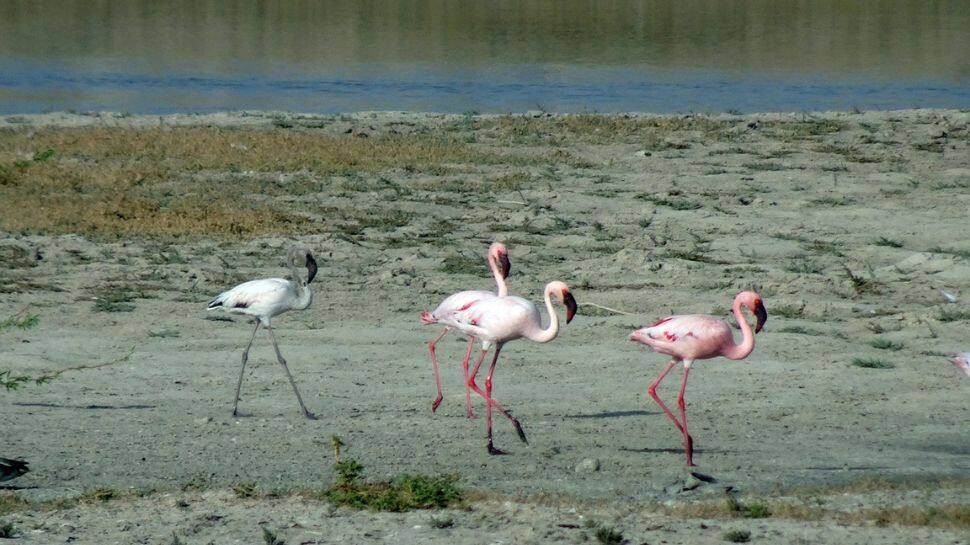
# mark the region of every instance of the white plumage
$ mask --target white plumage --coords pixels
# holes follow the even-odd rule
[[[313,297],[308,285],[316,275],[318,265],[309,250],[302,248],[292,248],[288,255],[287,264],[290,269],[291,279],[269,278],[249,281],[236,286],[218,295],[208,303],[207,310],[221,309],[230,313],[247,315],[252,317],[256,324],[249,342],[242,355],[242,364],[234,402],[233,416],[238,416],[238,404],[241,386],[249,351],[259,327],[263,326],[267,331],[271,340],[279,362],[283,367],[292,386],[304,415],[310,419],[315,419],[314,415],[307,410],[297,387],[289,371],[287,364],[280,351],[271,327],[272,318],[290,310],[304,310],[310,306]],[[307,280],[303,280],[297,271],[297,267],[306,267],[308,271]]]

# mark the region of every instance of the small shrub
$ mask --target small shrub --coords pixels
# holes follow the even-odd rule
[[[734,543],[745,543],[749,542],[751,536],[750,531],[733,529],[724,533],[722,537],[726,541]]]
[[[19,530],[13,523],[5,521],[0,521],[0,539],[12,539],[16,537],[20,534]]]
[[[970,310],[945,308],[941,310],[938,320],[942,322],[949,322],[970,320]]]
[[[454,519],[449,515],[445,514],[441,514],[432,516],[429,521],[429,525],[433,528],[440,529],[449,528],[454,526]]]
[[[600,525],[596,530],[594,534],[598,542],[604,545],[619,545],[623,543],[623,534],[612,526]]]
[[[253,498],[258,496],[258,489],[255,483],[251,482],[236,483],[232,489],[237,498]]]
[[[873,242],[874,245],[881,246],[896,248],[900,248],[904,245],[902,242],[884,237],[881,236]]]
[[[880,349],[896,351],[900,350],[905,346],[901,343],[892,341],[888,339],[882,338],[878,338],[868,343],[875,348]]]
[[[434,476],[403,474],[388,481],[370,482],[362,481],[363,466],[355,460],[344,460],[333,465],[337,475],[336,482],[325,492],[325,496],[335,505],[343,505],[361,509],[397,512],[419,509],[442,508],[458,504],[463,500],[463,493],[457,485],[457,477],[446,475]]]
[[[276,533],[266,526],[262,526],[262,535],[265,545],[285,545],[285,541],[279,538]]]
[[[857,367],[873,369],[888,369],[896,367],[893,363],[881,359],[864,357],[857,357],[852,360],[852,365]]]

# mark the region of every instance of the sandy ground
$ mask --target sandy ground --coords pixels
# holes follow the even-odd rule
[[[554,130],[505,141],[470,122],[464,129],[483,146],[502,146],[564,157],[562,164],[531,166],[526,187],[504,193],[427,191],[428,178],[397,168],[382,175],[413,192],[374,191],[293,197],[286,205],[311,210],[314,203],[360,207],[394,204],[414,214],[409,225],[352,238],[330,234],[270,236],[239,242],[96,242],[74,235],[2,235],[4,289],[0,291],[0,318],[28,307],[41,318],[37,328],[0,332],[0,366],[28,374],[131,357],[106,368],[66,374],[50,383],[2,395],[3,456],[28,458],[33,472],[15,481],[24,497],[41,500],[70,496],[95,487],[176,489],[192,480],[217,489],[247,481],[267,490],[322,486],[331,481],[330,436],[339,435],[374,479],[405,472],[456,473],[468,488],[525,502],[485,502],[457,515],[452,529],[429,529],[427,512],[402,515],[334,512],[293,499],[243,501],[219,491],[177,502],[142,499],[71,511],[18,513],[22,525],[47,529],[24,538],[37,544],[74,536],[76,543],[161,542],[173,531],[200,533],[187,543],[256,541],[260,521],[282,527],[288,543],[322,543],[369,530],[372,542],[528,543],[583,538],[584,531],[555,526],[575,523],[577,513],[526,500],[539,496],[580,504],[594,501],[601,518],[619,521],[631,543],[717,542],[734,521],[703,522],[624,507],[718,493],[723,486],[762,496],[874,478],[914,480],[966,479],[970,468],[968,382],[940,354],[970,348],[970,240],[964,227],[970,202],[970,113],[955,110],[726,116],[731,126],[716,139],[685,130],[656,143],[602,134],[574,143]],[[419,325],[418,314],[458,289],[491,288],[483,260],[478,274],[453,273],[444,265],[450,256],[478,257],[492,239],[504,240],[510,249],[512,291],[538,301],[544,282],[558,278],[570,284],[579,303],[597,303],[632,314],[613,314],[588,305],[549,345],[521,341],[507,345],[495,377],[495,395],[521,419],[531,444],[521,444],[506,421],[496,420],[496,444],[511,453],[501,458],[486,454],[483,419],[466,421],[459,365],[465,343],[454,333],[439,345],[446,399],[436,415],[429,410],[434,391],[426,344],[439,329]],[[625,340],[630,331],[668,313],[713,313],[726,318],[734,293],[752,286],[763,294],[770,319],[748,360],[699,362],[688,387],[688,411],[700,470],[719,479],[707,492],[680,493],[667,488],[684,477],[680,437],[645,392],[666,359]],[[317,422],[303,419],[265,336],[258,336],[243,386],[242,419],[230,415],[240,356],[251,327],[204,311],[207,299],[243,279],[280,275],[284,249],[297,240],[313,249],[320,264],[313,307],[278,320],[277,337]],[[842,526],[770,519],[742,522],[765,543],[960,542],[959,532],[921,527]],[[280,114],[152,117],[52,115],[0,118],[1,127],[170,124],[299,130],[307,118]],[[388,113],[322,118],[333,134],[441,128],[459,123],[462,117]],[[122,284],[142,291],[132,312],[98,312],[92,299],[97,290]],[[966,506],[970,490],[960,485],[940,503]],[[895,365],[890,370],[854,367],[853,358],[872,358]],[[678,378],[671,377],[660,394],[674,402]],[[575,466],[587,458],[599,462],[598,471],[578,472]],[[839,124],[839,129],[814,133],[811,125]],[[876,338],[894,341],[893,349],[870,346]],[[959,297],[947,304],[941,288]]]

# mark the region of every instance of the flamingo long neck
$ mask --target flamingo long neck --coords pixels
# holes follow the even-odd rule
[[[290,266],[290,280],[295,289],[296,299],[292,308],[300,310],[308,308],[312,302],[312,292],[304,282],[296,267]]]
[[[741,309],[742,305],[740,301],[736,300],[733,306],[733,312],[740,327],[742,332],[742,341],[739,345],[733,343],[721,354],[729,359],[738,360],[743,359],[749,355],[754,349],[754,333],[751,327],[748,323]]]
[[[550,324],[544,329],[541,328],[541,316],[539,322],[533,324],[534,327],[524,336],[535,342],[544,343],[551,341],[557,337],[559,330],[559,320],[556,312],[551,300],[551,291],[547,288],[544,295],[546,308],[550,318]]]
[[[494,256],[490,254],[488,258],[489,266],[495,279],[497,287],[497,295],[500,297],[504,297],[508,295],[508,289],[498,263]]]

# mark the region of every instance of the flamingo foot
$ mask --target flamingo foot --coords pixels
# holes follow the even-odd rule
[[[318,420],[317,416],[313,413],[308,411],[305,411],[305,417],[309,420]]]
[[[512,422],[519,437],[522,442],[528,445],[529,444],[525,433],[521,425],[517,420],[513,418]]]
[[[475,420],[479,417],[470,409],[466,409],[466,418],[470,420]]]
[[[490,440],[487,445],[488,453],[491,455],[505,455],[508,453],[494,447],[492,441]]]
[[[442,401],[442,396],[439,396],[433,400],[432,407],[432,412],[434,413],[440,405]]]

